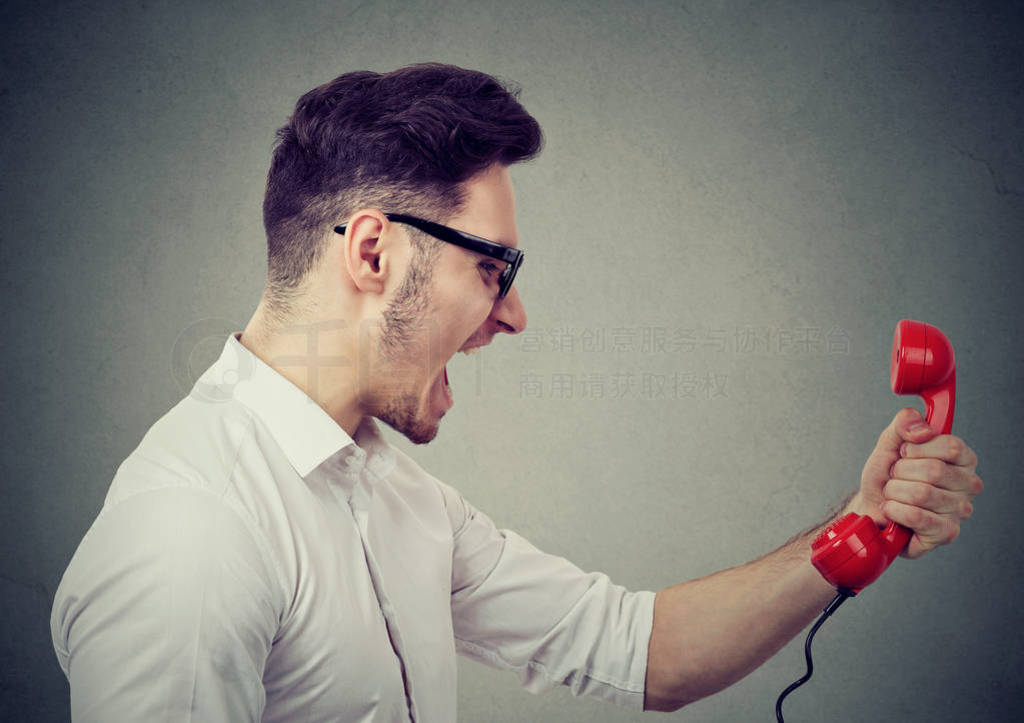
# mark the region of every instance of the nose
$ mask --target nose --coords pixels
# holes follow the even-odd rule
[[[515,286],[512,286],[504,298],[500,298],[495,301],[491,314],[491,318],[497,327],[496,332],[500,332],[512,334],[517,334],[525,329],[527,321],[524,307]]]

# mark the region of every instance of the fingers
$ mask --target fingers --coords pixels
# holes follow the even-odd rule
[[[912,408],[903,408],[893,419],[889,426],[881,433],[875,448],[869,457],[862,472],[861,481],[861,489],[866,499],[874,506],[879,506],[882,501],[881,488],[892,475],[891,471],[894,463],[899,460],[901,447],[906,442],[921,444],[934,437],[935,433],[924,421],[918,411]]]
[[[959,535],[961,521],[971,516],[973,511],[972,499],[982,491],[983,483],[975,472],[978,457],[960,438],[952,435],[940,435],[925,422],[918,411],[912,408],[905,408],[898,413],[880,437],[863,470],[859,495],[869,514],[881,524],[880,516],[911,529],[914,533],[903,556],[919,557],[935,547],[949,543]]]
[[[962,520],[970,517],[973,512],[973,504],[962,495],[924,482],[901,479],[890,479],[883,490],[886,501],[895,501],[907,505],[920,508],[936,514],[955,517]]]
[[[973,512],[972,499],[982,491],[983,483],[975,472],[978,457],[960,438],[950,435],[941,435],[919,443],[903,442],[900,448],[901,457],[890,467],[890,479],[883,485],[881,509],[887,518],[915,531],[903,556],[912,558],[921,556],[930,550],[953,541],[959,534],[961,521],[970,517]]]
[[[903,458],[892,465],[890,472],[891,478],[917,481],[962,494],[970,499],[982,492],[983,484],[971,467],[963,467],[948,463],[936,458]]]
[[[978,462],[976,454],[958,437],[951,435],[940,435],[922,443],[905,442],[900,445],[900,456],[907,459],[924,458],[932,458],[945,461],[958,466],[967,467],[973,471]]]
[[[911,504],[907,504],[896,500],[889,500],[884,503],[883,512],[891,520],[913,530],[914,534],[902,556],[916,558],[937,547],[952,542],[959,535],[960,527],[959,520],[956,516],[942,515]]]
[[[886,429],[881,434],[875,449],[876,452],[889,452],[898,453],[903,442],[923,443],[935,436],[936,431],[931,428],[916,409],[908,407],[900,410]]]

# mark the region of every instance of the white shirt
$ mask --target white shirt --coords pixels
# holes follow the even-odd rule
[[[456,652],[516,674],[527,689],[537,693],[558,684],[638,710],[642,709],[654,593],[630,593],[597,572],[586,574],[562,558],[544,554],[512,532],[505,531],[383,439],[372,420],[365,419],[352,440],[314,401],[245,348],[234,334],[187,397],[160,419],[119,467],[99,515],[80,544],[56,593],[51,621],[54,648],[70,684],[74,721],[414,721],[430,723],[456,720]]]

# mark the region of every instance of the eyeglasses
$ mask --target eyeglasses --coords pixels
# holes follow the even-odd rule
[[[438,239],[500,261],[507,262],[498,279],[499,287],[498,298],[504,298],[508,292],[523,260],[524,254],[521,250],[493,242],[483,238],[430,221],[400,213],[385,213],[384,216],[391,221],[412,226]],[[335,233],[344,234],[348,224],[342,224],[334,228]]]

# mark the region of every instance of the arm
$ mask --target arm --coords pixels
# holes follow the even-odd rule
[[[453,532],[453,552],[451,610],[456,649],[464,656],[493,667],[514,672],[525,689],[537,694],[562,684],[575,695],[591,696],[634,710],[641,710],[644,702],[644,683],[654,599],[653,591],[630,592],[612,583],[605,574],[586,573],[560,556],[544,553],[511,531],[497,529],[492,521],[446,485],[440,484]]]
[[[779,650],[817,616],[836,592],[810,564],[811,542],[825,524],[801,534],[773,552],[747,564],[660,590],[656,596],[645,693],[645,709],[670,711],[717,692],[744,677]],[[974,472],[977,456],[958,438],[950,435],[936,436],[913,409],[903,409],[883,433],[863,470],[860,490],[848,501],[841,514],[852,512],[869,515],[881,524],[889,518],[915,531],[904,555],[913,558],[956,538],[961,521],[972,513],[971,499],[981,491],[981,481]]]
[[[150,720],[173,721],[258,721],[265,705],[262,675],[282,604],[272,573],[247,525],[220,498],[202,489],[169,488],[139,493],[103,511],[82,542],[57,591],[51,621],[55,650],[70,683],[72,719],[76,721]]]

